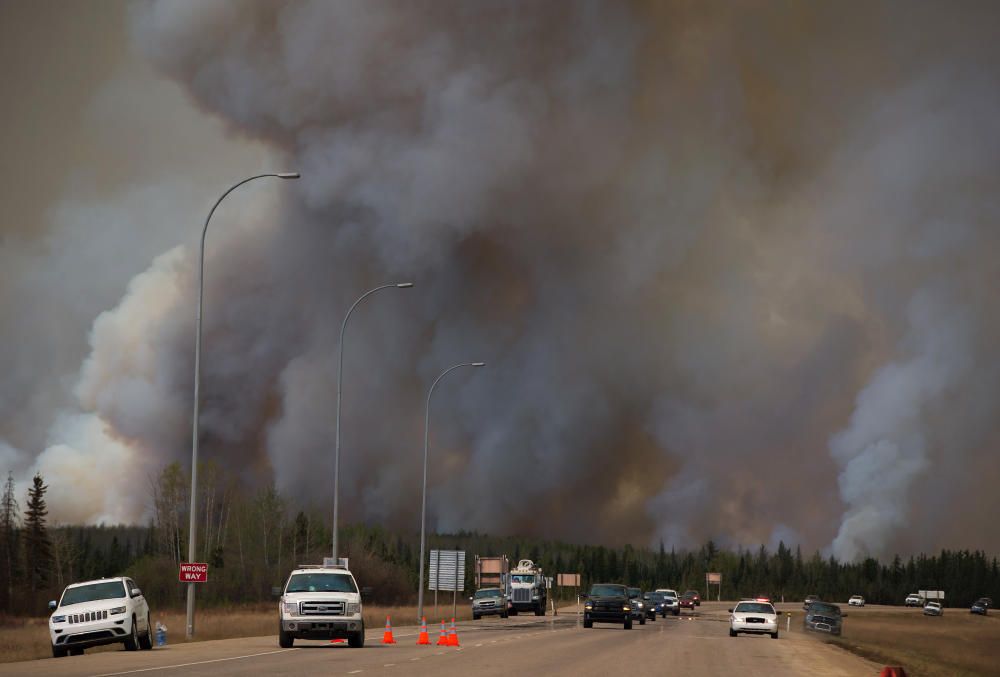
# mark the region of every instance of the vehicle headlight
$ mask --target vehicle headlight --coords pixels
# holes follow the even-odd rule
[[[587,610],[593,610],[593,604],[589,603],[587,603],[584,608]]]
[[[744,617],[734,616],[733,619],[734,622],[740,623],[744,622]]]
[[[112,608],[108,611],[109,615],[118,615],[123,614],[127,611],[125,606],[120,606]]]
[[[64,615],[60,615],[58,616],[54,616],[50,619],[52,623],[62,623],[66,621],[66,616]]]
[[[285,614],[292,615],[296,615],[298,612],[298,602],[282,602],[282,609]]]
[[[638,608],[641,609],[645,608],[644,607],[644,604],[641,602],[638,603]]]
[[[626,605],[627,606],[623,606],[623,611],[627,612],[631,611],[631,609],[630,607]]]
[[[347,603],[347,614],[352,615],[360,613],[361,609],[361,604],[357,602],[352,603]]]

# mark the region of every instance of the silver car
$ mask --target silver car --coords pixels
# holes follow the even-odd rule
[[[472,603],[472,612],[473,620],[478,620],[485,615],[498,615],[502,618],[508,618],[508,598],[500,588],[484,588],[477,591],[470,599]]]
[[[938,602],[931,601],[926,603],[923,609],[923,614],[930,616],[943,616],[943,610],[942,605]]]

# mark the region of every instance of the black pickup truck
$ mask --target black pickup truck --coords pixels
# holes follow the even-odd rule
[[[632,629],[632,618],[631,603],[626,586],[617,584],[594,584],[591,588],[584,605],[584,617],[583,624],[585,628],[593,628],[593,622],[620,624],[627,630]]]

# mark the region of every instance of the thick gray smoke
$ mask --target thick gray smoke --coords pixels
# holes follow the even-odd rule
[[[487,369],[454,373],[436,392],[432,417],[431,527],[550,535],[572,540],[690,545],[711,537],[728,544],[794,542],[846,556],[942,546],[984,547],[1000,538],[1000,527],[980,515],[1000,508],[996,494],[968,495],[998,471],[988,460],[998,438],[996,287],[1000,174],[1000,52],[990,31],[998,11],[972,4],[805,4],[744,8],[704,3],[365,2],[166,2],[135,7],[135,42],[156,65],[238,133],[268,143],[303,180],[255,188],[228,200],[209,234],[203,390],[203,456],[222,459],[250,482],[273,478],[287,494],[328,504],[331,488],[337,334],[345,309],[362,291],[382,283],[413,280],[414,290],[381,292],[358,309],[348,330],[344,379],[342,515],[415,529],[425,390],[439,371],[455,362],[483,359]],[[97,319],[77,394],[124,448],[146,462],[186,459],[192,371],[194,256],[190,241],[134,280],[119,307]]]

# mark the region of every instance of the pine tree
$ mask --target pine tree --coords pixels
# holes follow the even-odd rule
[[[47,508],[44,495],[48,488],[40,474],[35,474],[32,486],[28,491],[28,498],[24,521],[25,560],[29,591],[36,591],[42,588],[46,582],[51,563],[51,544],[46,525]]]
[[[7,611],[12,611],[14,582],[17,571],[18,551],[18,518],[19,506],[15,496],[15,486],[12,473],[8,471],[8,477],[5,484],[0,511],[0,562],[6,583],[0,591],[0,609]]]

